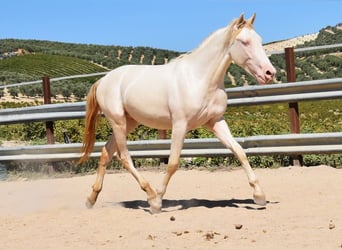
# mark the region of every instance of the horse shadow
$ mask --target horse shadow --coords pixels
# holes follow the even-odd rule
[[[185,210],[197,207],[204,207],[209,209],[221,207],[222,208],[226,207],[235,208],[241,208],[251,210],[265,210],[267,206],[260,206],[256,205],[252,199],[235,199],[235,198],[227,200],[216,200],[200,199],[195,198],[191,199],[185,199],[177,200],[163,199],[162,212],[166,212],[165,209],[180,210]],[[118,203],[123,207],[133,209],[142,209],[149,212],[149,205],[147,201],[143,200],[132,200],[130,201],[123,201]],[[267,203],[272,203],[274,204],[279,202],[272,202],[268,201]]]

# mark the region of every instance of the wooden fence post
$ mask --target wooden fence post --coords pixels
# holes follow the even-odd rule
[[[49,104],[51,104],[51,97],[50,80],[48,76],[44,76],[42,79],[43,86],[44,104],[44,105]],[[53,144],[55,143],[54,132],[54,125],[53,121],[46,121],[46,128],[47,144]],[[54,174],[55,172],[55,165],[52,161],[52,163],[48,165],[48,173],[50,174]]]
[[[44,104],[51,104],[51,94],[50,85],[50,81],[49,77],[45,76],[42,78],[43,86]],[[53,121],[47,121],[46,123],[46,127],[47,143],[49,144],[53,144],[55,143],[54,134],[54,130],[53,125],[54,127]]]
[[[296,82],[295,60],[294,53],[294,48],[292,47],[286,47],[285,50],[286,69],[287,73],[287,81],[290,82]],[[299,134],[300,132],[300,127],[299,110],[298,103],[296,102],[290,102],[289,104],[290,126],[291,133]],[[302,164],[302,156],[300,155],[296,155],[292,156],[292,164],[295,166],[301,166]]]

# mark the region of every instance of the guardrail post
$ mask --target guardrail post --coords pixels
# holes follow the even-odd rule
[[[294,57],[294,48],[292,47],[286,47],[285,50],[286,69],[287,73],[287,81],[290,82],[296,82],[295,62]],[[290,102],[289,104],[290,126],[291,133],[299,134],[300,132],[300,127],[299,110],[298,103],[296,102]],[[301,166],[302,162],[302,156],[300,155],[296,155],[292,156],[292,164],[295,166]]]
[[[50,81],[49,77],[45,76],[42,79],[43,85],[44,103],[45,104],[51,104],[51,94],[50,85]],[[46,127],[47,143],[49,144],[53,144],[55,143],[54,134],[54,130],[53,125],[54,127],[53,121],[47,121],[46,123]]]

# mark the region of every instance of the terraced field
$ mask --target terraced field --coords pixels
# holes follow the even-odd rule
[[[5,76],[8,84],[12,81],[7,79],[9,75],[10,79],[17,80],[15,76],[19,75],[28,79],[36,80],[46,75],[52,77],[50,78],[57,77],[66,76],[79,74],[83,74],[106,71],[107,69],[96,64],[78,58],[66,56],[45,54],[27,54],[29,55],[17,56],[9,58],[4,60],[0,60],[0,68],[1,76],[4,80]]]

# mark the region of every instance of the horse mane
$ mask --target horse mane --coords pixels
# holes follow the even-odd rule
[[[224,35],[225,39],[223,45],[224,47],[228,47],[232,41],[233,36],[234,38],[234,33],[239,31],[246,26],[249,28],[253,28],[253,24],[250,22],[243,19],[243,16],[239,16],[241,17],[235,19],[227,26],[219,29],[213,32],[209,35],[200,43],[198,47],[173,59],[169,62],[182,59],[200,50],[205,47],[209,43],[218,35],[222,33],[226,33]],[[234,29],[235,25],[237,28],[237,30]]]

